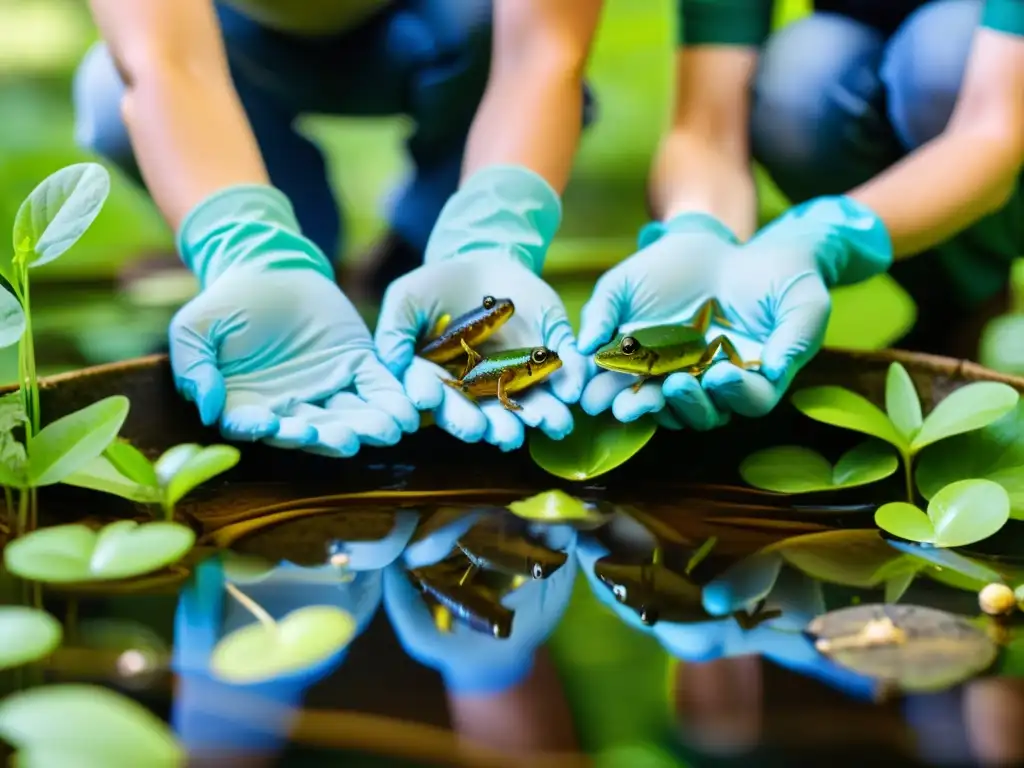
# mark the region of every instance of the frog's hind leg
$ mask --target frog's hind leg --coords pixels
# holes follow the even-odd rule
[[[502,405],[508,410],[513,411],[521,411],[523,407],[509,398],[505,388],[514,380],[515,374],[511,371],[506,371],[498,378],[497,385],[497,396]]]
[[[482,360],[482,356],[469,346],[465,339],[460,339],[461,345],[467,356],[466,364],[459,379],[464,379],[473,368]]]
[[[690,325],[702,333],[706,333],[712,322],[724,328],[731,328],[732,324],[726,317],[718,301],[714,298],[710,298],[700,305],[696,314]]]
[[[744,361],[731,341],[725,335],[716,337],[710,342],[701,357],[691,368],[692,375],[700,375],[710,367],[719,350],[724,351],[729,361],[744,370],[751,370],[759,368],[761,364],[760,360],[750,361]]]

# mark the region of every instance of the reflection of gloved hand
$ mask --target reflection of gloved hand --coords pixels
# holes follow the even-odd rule
[[[485,440],[507,451],[523,445],[524,425],[538,427],[554,439],[561,439],[573,428],[568,405],[577,402],[587,373],[587,360],[579,354],[561,298],[539,277],[548,247],[560,223],[561,211],[559,197],[542,178],[522,167],[490,167],[477,173],[451,198],[443,210],[428,242],[424,265],[394,282],[385,294],[375,336],[379,356],[403,382],[416,408],[433,411],[436,424],[466,442]],[[480,352],[543,345],[558,353],[563,365],[544,383],[514,397],[523,410],[509,412],[494,398],[483,399],[478,406],[440,380],[451,376],[441,368],[413,354],[417,343],[446,314],[454,318],[480,305],[485,295],[512,299],[516,312],[497,333],[482,346]]]
[[[302,671],[254,684],[239,685],[222,682],[212,676],[209,669],[210,656],[221,637],[256,620],[249,612],[225,593],[226,576],[221,554],[200,563],[180,597],[175,618],[173,670],[179,677],[172,713],[172,724],[189,751],[216,750],[273,751],[284,746],[296,707],[300,706],[306,690],[336,670],[347,654],[347,645],[329,658]],[[344,550],[349,556],[349,568],[355,572],[349,580],[328,577],[335,567],[304,568],[285,561],[256,583],[242,585],[240,589],[276,619],[302,607],[313,605],[337,606],[354,616],[357,636],[363,632],[375,614],[383,596],[381,570],[398,557],[416,529],[418,514],[399,511],[392,531],[383,540],[346,543]]]
[[[651,382],[635,393],[628,389],[636,377],[605,372],[592,379],[583,394],[580,405],[591,414],[611,408],[618,419],[628,422],[652,412],[664,427],[708,429],[723,425],[731,412],[746,416],[763,416],[776,404],[799,369],[821,348],[830,311],[828,288],[858,282],[886,270],[892,261],[891,242],[880,220],[863,206],[845,197],[819,199],[795,207],[743,246],[723,224],[706,214],[684,214],[664,224],[651,224],[640,234],[640,251],[602,276],[583,311],[579,347],[587,355],[613,338],[617,330],[624,332],[651,325],[689,322],[704,301],[716,298],[732,331],[711,325],[707,338],[724,333],[734,344],[744,361],[762,360],[761,372],[747,371],[723,360],[708,370],[700,383],[688,373],[674,373],[660,382]]]
[[[418,427],[419,417],[398,382],[376,358],[368,328],[334,282],[330,262],[314,244],[302,235],[288,199],[274,188],[254,185],[232,187],[210,196],[190,213],[178,232],[178,248],[187,266],[196,274],[202,291],[177,313],[170,326],[170,357],[178,390],[197,405],[204,425],[219,421],[225,437],[238,440],[262,440],[281,447],[301,448],[336,456],[353,456],[361,444],[390,445]]]
[[[399,640],[411,657],[440,673],[449,692],[454,695],[497,693],[520,683],[531,671],[536,650],[550,635],[568,605],[576,573],[574,558],[575,531],[567,526],[553,526],[542,529],[547,547],[567,552],[568,560],[546,579],[528,581],[503,598],[500,603],[515,612],[508,638],[496,638],[477,631],[456,620],[448,634],[438,630],[432,612],[404,570],[425,566],[443,559],[452,549],[456,541],[475,521],[476,517],[468,517],[451,524],[408,548],[403,563],[395,562],[384,572],[384,606]]]

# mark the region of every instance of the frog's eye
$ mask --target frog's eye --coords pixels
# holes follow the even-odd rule
[[[623,338],[620,344],[620,349],[623,354],[627,355],[631,355],[639,348],[639,344],[636,339],[630,336]]]
[[[531,359],[534,364],[539,365],[543,364],[548,358],[548,350],[544,348],[536,348],[531,354]]]
[[[483,299],[482,305],[485,310],[489,310],[493,308],[496,304],[496,299],[492,296],[485,296]]]

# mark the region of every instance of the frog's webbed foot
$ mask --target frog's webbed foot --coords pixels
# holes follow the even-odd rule
[[[473,368],[482,360],[482,356],[468,345],[465,339],[460,339],[460,343],[467,356],[467,359],[460,378],[464,379]]]
[[[499,377],[497,385],[497,396],[503,407],[510,411],[521,411],[523,407],[509,398],[505,388],[514,378],[514,373],[507,371]]]
[[[702,365],[706,368],[710,366],[714,361],[714,359],[720,349],[724,352],[729,362],[744,370],[754,370],[760,368],[761,364],[760,360],[749,361],[744,361],[731,341],[723,335],[715,338],[709,343],[707,348],[700,361],[695,365]]]
[[[634,393],[638,393],[642,386],[652,377],[646,376],[638,376],[637,380],[631,387],[631,391]]]

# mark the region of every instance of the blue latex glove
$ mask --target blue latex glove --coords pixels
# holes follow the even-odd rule
[[[576,532],[569,526],[552,526],[538,529],[545,534],[547,547],[568,552],[567,562],[545,579],[528,581],[503,598],[501,603],[515,612],[509,637],[501,639],[485,635],[455,620],[450,633],[443,633],[437,629],[432,612],[404,571],[438,562],[450,553],[456,541],[476,520],[477,516],[469,516],[447,526],[408,548],[401,562],[394,562],[384,573],[384,606],[401,644],[412,658],[440,673],[449,692],[454,695],[483,695],[499,693],[520,683],[532,669],[536,650],[549,637],[568,605],[576,575],[574,555]]]
[[[601,582],[594,571],[595,561],[608,554],[608,549],[588,536],[577,543],[577,559],[597,599],[633,628],[655,637],[670,655],[684,662],[701,663],[721,658],[757,654],[793,671],[815,677],[855,697],[871,699],[877,687],[873,680],[839,667],[820,654],[801,632],[808,622],[825,611],[820,585],[796,571],[774,569],[774,582],[764,599],[764,610],[778,609],[784,613],[778,618],[764,621],[752,629],[744,630],[730,614],[742,610],[750,611],[761,596],[713,582],[705,587],[702,596],[703,607],[710,617],[726,616],[693,623],[656,622],[652,627],[644,624],[632,609],[617,600],[608,586]]]
[[[760,371],[746,371],[726,361],[715,363],[698,382],[691,374],[677,373],[645,385],[636,394],[629,390],[636,377],[604,371],[591,381],[581,397],[581,406],[592,415],[611,408],[617,419],[631,421],[652,412],[663,427],[709,429],[724,425],[732,413],[761,417],[775,406],[796,374],[821,348],[830,314],[829,288],[858,282],[887,270],[892,260],[891,242],[881,220],[864,206],[846,197],[825,197],[796,206],[744,245],[719,221],[705,214],[684,214],[664,224],[650,224],[641,233],[638,252],[602,276],[583,312],[578,348],[589,355],[620,332],[656,324],[689,322],[705,299],[717,299],[732,330],[712,325],[706,338],[725,333],[745,361],[761,360]]]
[[[563,302],[540,277],[546,253],[562,217],[558,195],[541,177],[522,167],[488,167],[472,176],[446,204],[431,234],[423,266],[396,280],[385,293],[375,338],[380,357],[396,376],[402,377],[410,398],[418,409],[432,411],[437,425],[465,442],[485,440],[508,452],[524,443],[524,426],[538,427],[554,439],[561,439],[572,430],[572,418],[567,406],[578,401],[587,375],[588,363],[579,353]],[[522,411],[508,411],[494,397],[481,400],[478,406],[440,379],[451,378],[445,370],[414,354],[418,340],[431,331],[445,313],[454,318],[480,305],[484,295],[512,299],[516,313],[481,348],[480,352],[543,345],[559,354],[563,366],[545,382],[513,397],[522,407]]]
[[[216,751],[240,751],[275,752],[285,746],[294,717],[308,688],[331,674],[345,660],[348,646],[320,663],[299,672],[256,684],[229,684],[211,676],[208,664],[215,645],[225,634],[255,621],[254,617],[225,591],[224,584],[229,581],[221,554],[200,563],[181,594],[176,612],[172,664],[179,682],[172,705],[171,723],[189,752]],[[239,588],[277,620],[293,610],[310,605],[330,605],[342,608],[356,618],[356,637],[364,631],[377,611],[382,597],[382,570],[399,556],[416,529],[418,514],[401,510],[389,535],[378,541],[346,543],[351,573],[343,580],[335,567],[306,568],[284,561],[257,582],[238,582]]]
[[[397,381],[376,357],[368,328],[333,280],[331,265],[323,253],[301,233],[288,199],[275,188],[254,185],[230,187],[207,198],[189,214],[178,232],[178,250],[199,281],[200,293],[176,314],[170,326],[170,357],[177,389],[197,406],[204,425],[218,422],[227,439],[264,441],[283,448],[298,448],[333,456],[353,456],[362,444],[391,445],[418,427],[419,417]]]

